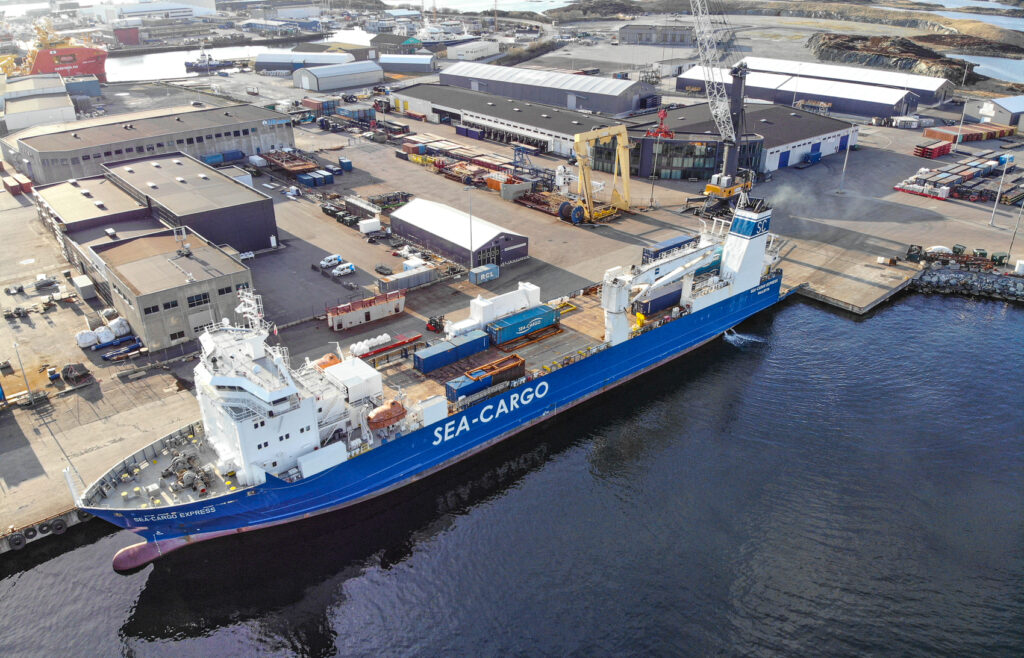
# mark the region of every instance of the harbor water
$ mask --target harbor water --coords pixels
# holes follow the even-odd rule
[[[135,537],[94,523],[78,526],[44,549],[0,560],[0,629],[5,655],[123,655],[557,655],[1024,655],[1024,415],[1019,378],[1024,369],[1024,309],[1001,302],[911,294],[860,319],[794,299],[743,324],[736,332],[537,428],[460,469],[369,507],[183,549],[132,575],[114,574],[109,559]]]

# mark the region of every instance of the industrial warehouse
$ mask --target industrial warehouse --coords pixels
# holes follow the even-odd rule
[[[240,157],[294,146],[294,136],[290,118],[286,115],[254,105],[241,104],[224,107],[208,107],[182,106],[82,120],[73,123],[35,126],[3,138],[0,143],[5,159],[38,184],[43,184],[103,174],[103,163],[137,157],[183,152],[197,158],[232,152]]]
[[[254,60],[254,70],[258,72],[271,71],[283,71],[292,72],[302,68],[350,63],[356,59],[353,55],[346,53],[333,52],[325,53],[297,52],[286,52],[282,53],[259,53]]]
[[[377,84],[383,81],[383,70],[377,63],[370,61],[361,61],[348,63],[297,69],[293,74],[293,83],[295,87],[313,91],[328,91]]]
[[[761,72],[748,72],[745,77],[745,98],[798,107],[804,106],[823,113],[838,113],[865,116],[899,116],[915,112],[918,106],[917,98],[912,92],[888,87]],[[695,66],[678,76],[676,83],[677,90],[703,96],[708,72],[704,67]],[[731,93],[733,82],[728,69],[720,68],[712,72],[716,79],[724,81],[727,93]]]
[[[435,56],[431,54],[414,54],[410,55],[388,54],[382,54],[378,60],[380,66],[386,73],[412,74],[414,73],[425,74],[433,73],[437,68]]]
[[[1024,95],[1017,96],[970,101],[965,105],[965,115],[967,119],[983,122],[988,122],[1016,127],[1019,133],[1024,131]]]
[[[618,115],[659,106],[661,98],[656,89],[646,82],[616,79],[551,71],[526,69],[469,62],[459,62],[441,71],[439,77],[441,84],[459,87],[511,99],[541,103],[557,107]]]
[[[487,93],[434,84],[417,84],[392,93],[394,107],[401,111],[418,113],[435,123],[450,123],[475,130],[483,138],[498,142],[523,144],[569,158],[573,152],[573,138],[575,134],[622,121],[535,103],[521,102]]]
[[[230,315],[236,299],[231,292],[252,286],[251,273],[226,250],[215,245],[188,227],[174,228],[158,220],[147,206],[105,176],[41,186],[36,192],[39,217],[57,238],[66,260],[92,281],[95,292],[127,319],[136,333],[150,349],[161,349],[195,338],[200,327]]]
[[[443,204],[418,198],[391,213],[391,229],[394,234],[426,248],[454,262],[471,269],[478,266],[491,264],[502,266],[517,262],[528,257],[528,238],[480,218]]]

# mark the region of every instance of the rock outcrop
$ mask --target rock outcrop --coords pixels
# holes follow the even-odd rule
[[[960,60],[945,57],[931,49],[903,37],[870,37],[854,35],[843,35],[819,32],[811,36],[805,45],[822,61],[898,70],[914,74],[945,78],[958,81],[962,80],[965,65],[973,69],[973,65]],[[968,82],[978,81],[985,78],[969,72]]]

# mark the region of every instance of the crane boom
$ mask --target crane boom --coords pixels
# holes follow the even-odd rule
[[[735,144],[737,137],[730,111],[730,105],[724,82],[718,68],[720,57],[717,46],[717,38],[709,13],[707,0],[689,0],[695,23],[695,35],[700,63],[705,72],[705,87],[711,114],[722,138],[728,143]]]

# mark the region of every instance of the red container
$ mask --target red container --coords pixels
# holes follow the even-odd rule
[[[22,174],[18,173],[13,175],[13,177],[20,187],[20,191],[24,193],[28,193],[32,191],[33,187],[32,181],[26,176]]]
[[[17,195],[22,193],[21,187],[18,181],[13,176],[2,177],[3,186],[6,191],[13,195]]]

